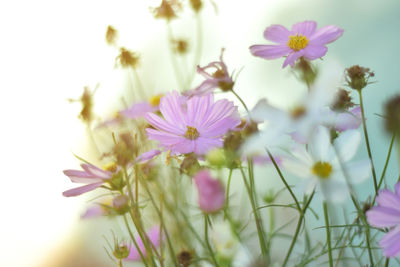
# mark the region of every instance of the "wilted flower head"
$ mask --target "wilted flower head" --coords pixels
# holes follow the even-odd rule
[[[120,66],[124,68],[129,68],[127,67],[135,68],[138,66],[139,60],[139,56],[137,53],[130,51],[127,49],[123,47],[121,47],[120,50],[120,54],[117,56],[116,61],[118,61]]]
[[[181,54],[186,54],[188,51],[189,45],[187,40],[183,39],[176,39],[172,40],[173,47],[176,53]]]
[[[137,153],[138,149],[137,145],[134,142],[134,137],[128,132],[119,134],[117,141],[112,150],[112,154],[115,158],[119,166],[125,166],[130,163],[133,162],[134,157]]]
[[[227,91],[232,90],[233,86],[234,86],[234,82],[232,78],[229,74],[227,67],[223,60],[224,49],[221,48],[220,61],[215,61],[210,63],[204,67],[197,67],[197,72],[207,79],[202,82],[199,86],[192,90],[185,92],[185,95],[189,96],[193,96],[195,95],[200,96],[208,94],[212,92],[217,88],[219,88],[223,91]],[[210,68],[213,71],[207,72]]]
[[[369,68],[361,67],[359,65],[355,65],[345,70],[345,76],[348,86],[353,89],[357,90],[361,90],[365,87],[367,86],[369,78],[374,76],[374,74]]]
[[[225,99],[219,100],[214,103],[214,98],[212,94],[201,96],[195,96],[187,100],[186,98],[181,96],[177,92],[173,92],[161,98],[160,107],[160,111],[164,118],[152,113],[146,113],[145,118],[154,128],[146,128],[149,139],[159,141],[161,146],[169,150],[174,154],[183,154],[194,153],[200,155],[207,153],[210,149],[222,146],[222,137],[230,130],[235,128],[240,122],[239,115],[237,111],[237,107],[231,102]]]
[[[181,3],[177,0],[162,0],[162,1],[159,7],[153,8],[152,9],[153,15],[154,13],[155,18],[160,18],[168,20],[168,21],[172,19],[177,17],[176,12],[182,8]]]
[[[69,102],[81,102],[82,106],[82,108],[78,117],[84,122],[90,124],[92,121],[94,117],[93,112],[93,97],[94,93],[98,87],[97,85],[95,89],[92,93],[87,85],[86,87],[85,85],[83,93],[79,99],[69,99]]]
[[[196,12],[199,12],[201,9],[203,5],[202,0],[190,0],[190,5],[192,9]]]
[[[378,195],[376,199],[378,205],[368,210],[366,213],[369,224],[376,227],[384,228],[388,228],[391,230],[383,236],[379,243],[380,246],[383,250],[384,255],[387,257],[396,257],[400,255],[400,183],[395,184],[395,193],[387,189],[380,190]]]
[[[282,66],[285,67],[289,64],[293,67],[296,60],[302,57],[308,60],[312,60],[323,57],[327,53],[327,48],[325,45],[334,41],[340,37],[343,33],[343,30],[333,25],[329,25],[316,30],[317,24],[315,21],[306,21],[293,24],[291,31],[290,31],[281,25],[270,25],[264,32],[264,38],[276,43],[275,45],[254,45],[250,47],[250,50],[253,55],[267,59],[274,59],[287,56]]]
[[[355,105],[352,101],[352,96],[351,98],[350,92],[344,89],[339,89],[337,93],[334,101],[331,106],[332,109],[338,111],[348,110]]]
[[[220,181],[214,178],[210,174],[208,170],[202,170],[195,175],[194,179],[198,192],[198,200],[200,208],[203,212],[208,213],[212,213],[216,212],[222,208],[225,204],[225,190]]]
[[[184,267],[189,267],[193,259],[193,253],[192,251],[188,251],[184,250],[177,254],[177,259],[179,266]]]
[[[107,28],[105,39],[106,39],[107,44],[111,45],[115,45],[116,44],[116,40],[118,36],[118,33],[116,29],[110,25]]]
[[[111,180],[112,176],[113,176],[113,172],[101,169],[91,164],[81,164],[81,166],[84,171],[76,170],[64,170],[64,174],[70,178],[72,182],[77,183],[82,183],[86,184],[86,185],[62,192],[65,197],[77,196],[82,194],[93,190],[101,186],[105,183]]]
[[[398,133],[400,132],[400,95],[397,95],[389,100],[386,104],[385,107],[386,127],[386,128],[389,132]]]

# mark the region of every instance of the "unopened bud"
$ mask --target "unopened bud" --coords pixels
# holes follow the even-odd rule
[[[188,176],[192,176],[197,173],[200,168],[200,165],[196,157],[192,152],[191,154],[189,154],[185,155],[185,157],[180,166],[180,170],[181,174],[184,173],[188,175]]]
[[[129,202],[129,198],[125,195],[121,195],[117,196],[113,199],[112,204],[113,207],[118,214],[124,214],[129,211],[130,207]]]
[[[206,159],[210,164],[211,165],[218,168],[222,168],[226,163],[226,159],[225,154],[223,149],[222,149],[216,148],[218,149],[214,149],[207,153],[206,158]]]
[[[115,244],[113,252],[114,257],[120,260],[127,258],[130,252],[130,251],[129,247],[125,244],[124,243],[122,244]]]
[[[369,78],[374,76],[374,74],[369,68],[361,67],[359,65],[355,65],[351,67],[346,69],[345,72],[346,76],[345,76],[348,86],[353,89],[360,91],[361,90],[365,87],[367,86]]]

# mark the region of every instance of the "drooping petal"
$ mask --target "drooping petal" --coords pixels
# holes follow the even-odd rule
[[[91,164],[81,164],[81,166],[86,172],[91,174],[99,178],[103,179],[107,179],[111,178],[112,174],[110,171],[106,171],[99,168]]]
[[[64,192],[63,191],[63,196],[67,197],[71,197],[80,195],[87,192],[91,191],[99,187],[103,184],[103,182],[99,182],[99,183],[88,184],[88,185],[83,186],[71,189]]]
[[[366,212],[367,217],[369,224],[370,224],[377,227],[390,227],[395,226],[400,224],[400,211],[397,210],[393,208],[384,207],[376,206]]]
[[[264,38],[271,41],[278,43],[282,43],[286,44],[288,40],[290,33],[290,31],[285,27],[281,25],[275,24],[266,28],[266,29],[264,32]]]
[[[102,180],[102,179],[92,174],[88,173],[84,171],[74,170],[64,170],[63,173],[70,178],[72,182],[79,183],[86,183],[101,182]]]
[[[292,51],[286,44],[284,45],[254,45],[250,47],[250,52],[255,56],[256,56],[267,59],[274,59],[282,57],[287,55]]]
[[[317,23],[314,21],[304,21],[294,24],[292,27],[291,34],[294,35],[299,34],[304,35],[309,38],[313,35],[317,26]]]
[[[322,45],[308,45],[304,50],[304,57],[309,60],[312,60],[323,57],[327,52],[327,47]]]
[[[208,79],[204,81],[199,85],[199,86],[192,90],[185,91],[183,94],[188,97],[190,98],[194,96],[204,96],[213,92],[214,89],[218,87],[218,81],[214,79]]]
[[[302,49],[302,50],[290,53],[285,60],[283,64],[283,68],[284,68],[288,65],[292,66],[293,67],[295,63],[295,61],[304,55],[304,49]]]
[[[349,131],[342,132],[339,136],[334,142],[334,144],[338,152],[339,158],[340,156],[341,161],[345,162],[348,161],[353,158],[357,151],[360,143],[361,141],[361,137],[360,133],[356,130],[347,130]]]
[[[152,159],[156,156],[160,154],[162,152],[159,150],[151,150],[144,153],[143,153],[136,158],[136,162],[139,163],[141,163]]]
[[[321,28],[314,33],[310,38],[309,46],[310,45],[315,44],[324,45],[332,42],[339,38],[343,33],[344,31],[338,27],[333,25],[328,25],[326,26]]]

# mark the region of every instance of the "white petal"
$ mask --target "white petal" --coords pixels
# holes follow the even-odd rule
[[[366,180],[371,174],[371,164],[368,158],[365,160],[355,162],[347,163],[344,166],[346,172],[349,177],[350,181],[349,182],[353,184],[357,184],[362,182]]]
[[[361,136],[359,132],[356,130],[349,130],[340,134],[338,138],[335,140],[334,144],[338,152],[340,158],[342,162],[344,162],[348,161],[352,158],[353,158],[356,153],[359,146],[361,140]]]
[[[333,177],[330,177],[329,179],[323,180],[320,181],[319,186],[321,190],[326,201],[331,202],[338,203],[342,203],[350,196],[349,191],[347,186],[345,182],[343,181],[339,181]]]
[[[274,107],[268,103],[266,99],[261,99],[250,112],[250,118],[255,121],[258,122],[269,121],[273,121],[280,122],[283,118],[287,116],[285,112],[279,109]]]
[[[331,145],[330,140],[330,134],[327,128],[322,126],[318,126],[313,135],[308,148],[309,151],[315,162],[316,161],[327,161],[329,157],[329,153]]]
[[[282,158],[282,164],[284,168],[285,169],[290,172],[296,175],[297,176],[304,178],[307,178],[311,176],[311,166],[308,165],[296,159],[292,158]]]

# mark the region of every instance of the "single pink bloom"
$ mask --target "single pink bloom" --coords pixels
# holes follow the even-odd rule
[[[204,67],[197,66],[197,72],[202,75],[206,79],[197,87],[184,93],[185,95],[190,97],[193,96],[203,96],[207,94],[211,93],[217,88],[221,88],[221,90],[226,91],[231,90],[234,84],[232,77],[230,76],[226,65],[223,60],[223,55],[224,49],[221,48],[220,61],[215,61],[210,63]]]
[[[204,155],[210,150],[217,147],[222,147],[223,143],[222,137],[229,131],[234,129],[241,123],[237,109],[231,101],[224,99],[214,102],[214,98],[212,94],[201,96],[195,96],[189,99],[183,98],[175,91],[161,98],[160,107],[160,111],[163,116],[163,118],[153,113],[148,113],[143,117],[156,129],[150,128],[146,129],[149,139],[159,141],[161,146],[168,150],[171,150],[172,154],[181,154],[194,153],[200,155]]]
[[[197,173],[194,178],[195,183],[197,187],[198,193],[198,200],[200,208],[203,212],[210,213],[215,212],[219,210],[224,207],[225,201],[225,190],[219,180],[213,178],[207,170],[204,170]]]
[[[147,235],[150,241],[156,249],[159,247],[161,243],[160,236],[160,226],[154,226],[148,231]],[[132,245],[131,247],[130,245],[130,252],[128,256],[125,260],[130,261],[140,261],[141,257],[136,247],[137,246]],[[147,255],[145,247],[142,240],[138,235],[135,239],[137,243],[141,253],[145,256]]]
[[[316,30],[317,24],[315,21],[305,21],[293,24],[291,31],[290,31],[281,25],[270,25],[264,32],[264,38],[276,43],[275,45],[254,45],[250,47],[250,50],[253,55],[267,59],[274,59],[287,56],[283,64],[283,68],[289,64],[293,67],[296,60],[302,57],[308,60],[312,60],[323,57],[327,53],[327,48],[325,45],[334,41],[340,37],[343,33],[343,30],[333,25],[329,25]]]
[[[65,191],[63,194],[66,198],[67,197],[77,196],[82,194],[93,190],[99,187],[104,183],[111,178],[113,174],[112,172],[103,170],[91,164],[80,164],[84,171],[76,170],[63,170],[64,174],[70,178],[72,182],[77,183],[82,183],[86,184],[86,185]]]
[[[368,223],[373,226],[381,228],[388,228],[391,230],[383,236],[379,243],[380,247],[383,248],[383,252],[386,257],[396,257],[400,255],[400,183],[395,184],[395,194],[391,191],[386,189],[380,190],[378,195],[376,201],[378,205],[372,208],[366,212]]]
[[[151,150],[144,153],[143,153],[136,158],[136,162],[138,163],[142,163],[148,161],[152,159],[161,153],[161,151],[159,150]]]

